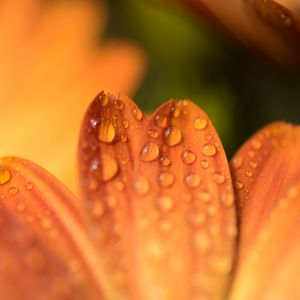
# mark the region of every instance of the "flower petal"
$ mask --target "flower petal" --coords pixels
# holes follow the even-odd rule
[[[102,275],[102,271],[98,269],[97,255],[94,247],[88,238],[83,223],[83,218],[79,209],[79,202],[65,187],[46,172],[32,163],[21,159],[9,157],[0,160],[0,289],[1,299],[98,299],[101,295],[99,284],[99,279]]]
[[[113,287],[119,284],[116,296],[128,299],[182,299],[202,297],[212,299],[221,299],[226,291],[234,253],[234,245],[236,230],[232,184],[226,156],[218,136],[209,119],[201,109],[188,100],[178,101],[172,100],[161,106],[155,113],[149,123],[131,100],[123,96],[117,97],[102,92],[91,105],[85,118],[80,145],[80,165],[82,186],[89,214],[96,224],[94,234],[99,242],[103,263]]]
[[[231,163],[236,190],[238,205],[240,234],[239,240],[237,270],[231,299],[299,299],[300,290],[294,280],[300,276],[300,258],[299,254],[300,244],[296,237],[299,226],[300,216],[299,212],[300,164],[300,128],[284,123],[276,123],[262,129],[245,143],[234,157]]]

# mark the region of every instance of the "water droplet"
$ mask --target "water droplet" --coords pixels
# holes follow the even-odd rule
[[[195,153],[189,150],[186,150],[182,152],[182,158],[183,162],[187,164],[191,164],[194,163],[194,162],[196,158],[196,157]]]
[[[182,105],[186,107],[189,105],[189,100],[182,100]]]
[[[182,134],[180,130],[176,127],[169,127],[165,129],[163,133],[163,139],[166,145],[170,146],[170,147],[178,145],[181,142],[182,138]]]
[[[25,186],[26,189],[28,190],[32,190],[34,186],[35,185],[31,182],[28,182]]]
[[[141,120],[143,116],[143,113],[142,112],[139,108],[135,107],[137,108],[133,108],[132,113],[135,119],[139,121],[141,121]]]
[[[157,144],[153,142],[148,142],[150,143],[145,144],[141,151],[140,155],[142,160],[145,161],[152,161],[158,158],[159,153],[159,149]]]
[[[108,105],[109,101],[110,101],[109,96],[103,93],[99,96],[99,98],[101,105],[102,106],[104,107]]]
[[[127,135],[123,134],[121,136],[120,134],[120,139],[121,143],[125,143],[129,140],[128,139]]]
[[[205,144],[202,149],[202,153],[203,155],[211,157],[215,156],[217,151],[215,146],[213,144],[207,143],[209,144]]]
[[[204,212],[194,211],[193,209],[189,215],[189,221],[192,225],[197,227],[205,224],[207,218]]]
[[[148,136],[152,138],[157,138],[159,134],[158,135],[158,131],[154,129],[150,129],[149,131],[148,129]]]
[[[22,212],[26,211],[26,207],[27,208],[25,204],[23,203],[19,203],[16,205],[16,209],[18,212]]]
[[[98,200],[93,203],[92,212],[93,217],[97,219],[101,218],[104,214],[105,210],[105,208],[102,202]]]
[[[194,128],[198,130],[201,130],[206,128],[208,124],[207,120],[205,118],[197,117],[194,121]]]
[[[12,196],[16,195],[19,191],[18,188],[14,187],[11,187],[8,191],[9,195]]]
[[[99,125],[98,132],[98,140],[101,142],[109,144],[113,142],[116,136],[116,132],[115,128],[111,122],[103,122]]]
[[[11,178],[11,174],[9,170],[7,168],[0,166],[0,185],[3,185],[9,182]]]
[[[138,194],[139,196],[143,196],[145,195],[149,192],[150,186],[149,181],[145,178],[138,178],[134,183],[134,189],[137,195]]]
[[[219,173],[215,173],[212,175],[212,179],[215,183],[219,184],[223,184],[225,181],[225,176]]]
[[[207,253],[210,249],[212,245],[211,240],[211,238],[206,233],[202,232],[197,232],[194,237],[193,242],[195,249],[201,253]]]
[[[111,195],[108,195],[105,200],[107,204],[108,208],[113,209],[117,207],[118,203],[118,199],[115,197]]]
[[[156,203],[159,210],[164,213],[167,213],[173,210],[174,206],[174,203],[171,197],[167,196],[161,196],[157,198]]]
[[[170,165],[170,163],[171,163],[169,158],[165,156],[161,156],[163,157],[160,157],[160,163],[162,166],[166,166],[165,167]]]
[[[257,150],[261,149],[262,145],[261,141],[255,138],[251,140],[251,145],[253,148],[253,149]]]
[[[101,157],[102,166],[101,170],[102,174],[102,178],[101,176],[102,181],[106,182],[112,179],[117,175],[119,168],[117,161],[111,156],[105,153],[103,153]]]
[[[166,172],[164,172],[160,174],[158,178],[159,184],[163,187],[167,187],[171,186],[174,182],[174,175],[172,173]]]
[[[207,141],[211,142],[213,140],[213,136],[211,134],[207,134],[206,137]],[[218,146],[216,145],[217,143],[216,141],[215,145]]]
[[[244,184],[242,182],[238,181],[236,181],[235,184],[236,189],[239,190],[243,189],[244,188]]]
[[[124,104],[123,101],[119,100],[115,100],[114,103],[114,107],[118,110],[122,110],[124,108]]]
[[[125,185],[123,181],[121,180],[116,180],[114,183],[114,187],[119,191],[123,191],[125,189]]]
[[[243,157],[239,156],[237,156],[233,158],[232,162],[232,166],[236,169],[240,168],[242,165],[244,161]]]
[[[234,198],[233,194],[229,193],[231,194],[225,194],[221,195],[220,200],[223,204],[224,206],[229,207],[233,205],[234,203]]]
[[[194,173],[190,173],[188,174],[184,177],[184,181],[187,186],[191,188],[197,188],[201,183],[201,179],[199,175]]]
[[[249,165],[252,169],[256,169],[258,165],[258,163],[254,161],[250,161],[249,164]]]
[[[172,114],[173,119],[174,118],[178,118],[180,116],[181,112],[181,111],[178,107],[174,106],[173,106],[171,110]]]
[[[196,199],[204,203],[208,203],[212,200],[212,196],[211,193],[210,193],[207,191],[202,191],[198,192],[196,196],[198,198]]]
[[[162,114],[157,114],[155,117],[155,121],[156,125],[162,128],[165,128],[168,124],[168,120],[166,115]]]
[[[248,156],[253,158],[254,156],[255,158],[255,151],[252,151],[252,150],[248,152]]]
[[[203,169],[207,169],[209,166],[209,162],[206,160],[202,160],[200,163],[200,164]]]
[[[125,129],[127,129],[129,126],[129,121],[127,119],[123,119],[125,120],[122,120],[122,124]]]
[[[245,175],[250,178],[253,176],[253,172],[249,171],[247,171],[246,170]]]

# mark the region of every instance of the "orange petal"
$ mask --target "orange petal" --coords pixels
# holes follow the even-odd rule
[[[298,193],[300,182],[298,178],[300,174],[300,128],[284,123],[276,123],[262,129],[245,143],[234,157],[231,163],[239,208],[239,223],[240,229],[237,270],[231,299],[298,299],[300,295],[300,290],[294,279],[300,276],[300,258],[299,254],[300,246],[299,239],[295,238],[299,229],[299,204],[300,197]]]
[[[94,247],[87,237],[82,216],[78,208],[80,203],[63,185],[42,169],[30,162],[21,159],[9,157],[0,160],[0,293],[2,299],[98,299],[102,295],[100,291],[99,280],[102,276],[101,269],[97,268],[98,262]]]
[[[127,42],[121,41],[110,41],[98,45],[98,30],[103,29],[106,18],[106,12],[103,4],[96,5],[93,1],[58,1],[42,3],[36,0],[26,1],[22,0],[17,3],[6,0],[1,2],[0,11],[0,85],[0,117],[2,124],[0,131],[1,138],[6,142],[2,144],[0,155],[20,155],[32,160],[43,166],[75,191],[77,186],[76,169],[75,171],[77,139],[83,112],[86,108],[90,100],[98,91],[99,87],[112,90],[116,92],[133,93],[138,85],[144,71],[145,59],[138,47]],[[43,137],[42,142],[39,137]]]
[[[109,94],[100,93],[89,109],[84,122],[80,144],[80,158],[81,178],[84,196],[89,214],[95,225],[93,233],[98,241],[103,263],[112,288],[117,286],[115,298],[138,299],[152,300],[157,299],[180,299],[197,298],[222,299],[226,290],[233,260],[236,229],[235,224],[235,213],[231,180],[227,160],[219,138],[211,122],[202,110],[188,100],[178,101],[172,100],[161,106],[148,122],[133,102],[128,98],[121,96],[117,98]]]
[[[299,55],[300,45],[299,41],[300,33],[300,17],[296,12],[299,8],[294,1],[289,1],[281,0],[279,5],[278,1],[266,0],[233,0],[229,1],[217,0],[179,0],[194,10],[223,26],[222,27],[231,32],[248,46],[257,48],[281,64],[293,67],[300,65]]]

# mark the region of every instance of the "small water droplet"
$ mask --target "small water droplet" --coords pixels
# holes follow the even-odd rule
[[[150,186],[149,181],[145,178],[138,178],[134,183],[134,189],[137,195],[138,194],[139,196],[143,196],[145,195],[149,192]]]
[[[116,180],[114,183],[114,187],[119,191],[123,191],[125,188],[125,183],[121,180]]]
[[[254,161],[250,161],[249,164],[249,165],[252,169],[256,169],[258,165],[258,163]]]
[[[105,200],[107,204],[108,208],[113,209],[117,207],[118,203],[118,199],[115,197],[111,195],[108,195]]]
[[[98,132],[98,140],[101,142],[109,144],[113,142],[116,136],[116,132],[115,128],[111,122],[103,122],[99,125]]]
[[[125,120],[122,120],[122,124],[125,129],[127,129],[129,126],[129,121],[127,119],[123,119]]]
[[[201,253],[206,253],[210,250],[212,245],[211,240],[211,238],[204,232],[197,232],[194,237],[194,239],[193,241],[195,249]]]
[[[150,143],[145,144],[141,151],[140,155],[142,160],[145,161],[152,161],[158,158],[159,154],[159,149],[157,144],[153,142],[148,142]]]
[[[196,199],[204,203],[208,203],[211,202],[212,198],[212,196],[210,192],[206,191],[202,191],[198,192],[196,196],[198,198]]]
[[[233,194],[229,193],[231,194],[225,194],[221,195],[220,200],[223,204],[224,206],[229,207],[233,205],[234,203],[234,198]]]
[[[253,149],[257,150],[261,149],[262,145],[261,141],[255,138],[251,140],[251,145],[253,148]]]
[[[169,158],[165,156],[161,156],[163,157],[160,157],[160,164],[165,167],[170,165],[170,163],[171,163]]]
[[[235,184],[236,189],[239,190],[243,189],[244,188],[244,184],[242,182],[238,181],[236,181]]]
[[[118,110],[122,110],[124,108],[124,104],[123,101],[119,100],[115,100],[113,104],[114,104],[114,107]]]
[[[196,227],[201,226],[205,224],[207,218],[204,212],[194,211],[193,209],[189,215],[188,219],[191,224],[191,225],[196,226]]]
[[[34,186],[35,185],[31,182],[28,182],[25,186],[26,189],[28,190],[32,190]]]
[[[243,157],[239,156],[237,156],[233,158],[232,162],[232,166],[236,169],[240,168],[242,165],[244,161]]]
[[[128,139],[127,135],[123,134],[122,135],[121,133],[120,138],[121,143],[125,143],[129,140]]]
[[[164,213],[167,213],[173,210],[174,206],[174,203],[172,198],[168,196],[161,196],[157,198],[156,203],[159,210]]]
[[[209,144],[205,144],[202,149],[202,154],[206,156],[211,157],[215,156],[217,151],[215,146],[213,144],[207,143]]]
[[[183,162],[187,164],[191,164],[194,163],[194,162],[196,158],[196,157],[195,153],[189,150],[186,150],[182,152],[182,158]]]
[[[170,147],[178,145],[181,142],[182,138],[182,134],[180,130],[176,127],[169,127],[165,129],[164,130],[163,135],[163,139],[166,145],[170,146]]]
[[[159,134],[158,135],[158,131],[154,129],[150,129],[149,131],[148,129],[148,136],[152,138],[157,138]]]
[[[109,101],[110,101],[109,96],[103,93],[99,96],[99,98],[101,105],[102,106],[104,107],[108,105]]]
[[[208,124],[207,120],[205,118],[197,117],[194,121],[194,128],[198,130],[202,130],[206,128]]]
[[[157,114],[155,117],[155,121],[156,125],[162,128],[165,128],[168,124],[168,120],[166,115],[164,114]]]
[[[246,170],[245,175],[250,178],[253,176],[253,172],[249,171],[247,171]]]
[[[223,184],[225,181],[225,176],[221,174],[216,172],[216,174],[215,172],[212,176],[212,180],[216,183],[219,184]]]
[[[12,196],[16,195],[19,191],[18,188],[14,187],[11,187],[8,191],[9,195]]]
[[[173,106],[171,110],[172,114],[173,119],[174,118],[178,118],[180,116],[181,112],[181,111],[177,106]]]
[[[194,173],[190,173],[188,174],[184,177],[184,181],[186,185],[190,188],[197,188],[201,183],[201,179],[199,175]]]
[[[200,163],[200,164],[203,169],[207,169],[209,166],[210,165],[208,161],[206,160],[202,160]]]
[[[139,108],[135,107],[137,108],[133,108],[132,113],[135,119],[139,121],[141,121],[141,120],[143,116],[143,113],[142,112]]]
[[[22,212],[26,211],[27,207],[25,204],[26,203],[19,203],[16,205],[16,209],[18,212]]]
[[[11,174],[9,170],[7,168],[0,166],[0,185],[3,185],[9,182],[11,178]]]
[[[94,202],[92,208],[92,213],[93,217],[97,219],[102,218],[103,214],[104,216],[105,208],[103,203],[101,203],[103,202],[98,200]]]
[[[119,168],[117,161],[111,156],[105,153],[103,153],[101,157],[102,166],[101,171],[102,172],[101,177],[102,181],[106,182],[112,179],[117,175]]]
[[[254,156],[255,158],[256,153],[255,155],[255,151],[252,151],[252,150],[248,152],[248,156],[253,158]]]
[[[167,187],[171,186],[174,182],[174,175],[172,173],[168,172],[164,172],[160,174],[158,178],[159,184],[163,187]]]

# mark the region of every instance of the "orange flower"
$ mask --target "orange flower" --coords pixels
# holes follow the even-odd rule
[[[246,44],[246,45],[259,50],[284,66],[295,67],[299,68],[300,62],[299,57],[300,45],[299,41],[300,33],[300,21],[299,10],[300,6],[298,0],[280,0],[276,1],[270,0],[231,0],[227,1],[221,0],[177,0],[199,14],[218,24]]]
[[[101,92],[89,107],[83,122],[79,144],[79,164],[82,194],[82,201],[77,200],[65,187],[40,167],[26,160],[11,157],[2,159],[0,165],[0,292],[3,299],[141,299],[145,300],[226,299],[232,300],[249,299],[298,299],[300,295],[297,279],[300,270],[299,243],[296,237],[299,227],[300,184],[299,180],[300,136],[299,128],[283,123],[277,123],[264,128],[242,146],[232,161],[232,171],[236,193],[235,197],[228,163],[220,140],[210,120],[200,108],[188,100],[177,101],[171,100],[160,107],[148,121],[133,101],[123,96],[116,97]]]
[[[101,3],[97,6],[91,1],[50,1],[42,3],[36,0],[7,1],[1,1],[0,10],[0,117],[2,125],[0,131],[0,135],[3,141],[1,148],[0,155],[22,155],[34,160],[45,167],[74,189],[76,180],[75,175],[76,140],[80,126],[83,111],[88,104],[87,99],[91,99],[98,91],[100,87],[113,91],[131,94],[136,89],[144,69],[144,57],[139,49],[125,41],[110,40],[99,44],[98,39],[105,26],[106,16],[105,6]]]

